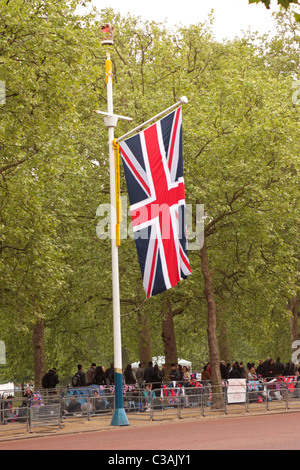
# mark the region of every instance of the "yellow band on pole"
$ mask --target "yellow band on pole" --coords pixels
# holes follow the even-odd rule
[[[115,158],[115,170],[116,192],[116,245],[119,246],[121,245],[120,228],[120,224],[122,221],[122,210],[120,194],[120,162],[119,145],[114,138],[113,142],[113,146]]]
[[[113,80],[112,65],[112,61],[109,59],[107,59],[105,63],[106,67],[106,85],[108,82],[109,77],[111,77],[111,80]]]

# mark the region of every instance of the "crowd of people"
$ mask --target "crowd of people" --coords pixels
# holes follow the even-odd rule
[[[141,386],[144,384],[152,384],[152,388],[159,388],[164,381],[173,381],[184,384],[194,383],[196,379],[196,374],[191,374],[188,367],[179,365],[175,363],[171,365],[170,373],[166,377],[165,367],[164,363],[160,368],[149,361],[147,368],[140,362],[137,369],[133,369],[129,363],[123,372],[123,383],[127,385],[137,384]],[[84,387],[92,385],[102,385],[107,386],[114,385],[114,366],[113,364],[108,368],[96,365],[96,363],[92,363],[89,369],[85,372],[82,365],[78,364],[76,372],[72,378],[72,387]],[[42,380],[42,384],[43,388],[48,389],[55,388],[59,381],[57,371],[54,367],[45,374]]]
[[[272,379],[277,377],[290,376],[296,376],[299,372],[299,365],[296,365],[291,362],[285,364],[281,362],[280,357],[277,358],[276,362],[268,356],[265,361],[259,360],[258,366],[254,363],[247,363],[245,366],[243,362],[225,363],[225,361],[221,361],[220,364],[221,377],[225,380],[233,378],[244,378],[248,380],[255,380],[260,378],[265,379]]]
[[[204,365],[201,375],[189,372],[188,367],[173,363],[168,374],[165,365],[160,366],[149,362],[146,368],[141,362],[136,370],[129,363],[123,372],[123,385],[131,390],[137,385],[145,400],[145,409],[148,410],[147,405],[151,397],[160,397],[161,390],[173,382],[180,386],[191,387],[186,391],[187,395],[192,395],[200,390],[201,384],[206,383],[210,388],[211,378],[211,366],[210,362]],[[102,412],[112,409],[113,404],[109,402],[110,397],[106,395],[101,387],[97,390],[97,386],[109,386],[108,390],[113,390],[114,382],[114,364],[107,368],[92,363],[89,369],[85,372],[82,365],[78,364],[76,372],[72,379],[72,387],[79,387],[94,386],[93,394],[89,401],[82,404],[72,395],[64,411],[65,414],[85,411]],[[276,362],[268,356],[265,361],[259,360],[257,367],[254,363],[235,362],[226,364],[225,361],[220,361],[220,372],[222,380],[243,378],[249,381],[261,379],[271,383],[279,377],[296,377],[298,396],[300,396],[300,365],[295,365],[290,362],[283,364],[278,356]],[[26,420],[27,410],[32,404],[39,405],[42,400],[42,395],[38,392],[34,392],[28,385],[23,396],[23,401],[17,411],[13,409],[11,401],[14,396],[4,397],[7,399],[2,404],[2,408],[5,412],[6,421]],[[51,368],[42,379],[42,385],[44,389],[53,389],[59,384],[58,374],[56,368]]]
[[[159,388],[163,382],[176,382],[185,386],[193,385],[196,381],[197,375],[190,372],[188,367],[173,363],[170,372],[166,375],[166,370],[164,364],[160,367],[150,361],[146,367],[140,362],[137,369],[133,369],[129,363],[123,372],[123,383],[127,385],[137,384],[141,386],[145,384],[152,384],[152,389]],[[220,361],[220,368],[221,378],[224,380],[235,378],[244,378],[248,380],[253,380],[261,378],[275,378],[279,376],[292,376],[299,375],[299,365],[295,365],[291,362],[283,364],[278,356],[276,362],[268,356],[265,361],[259,360],[258,366],[254,363],[247,363],[245,366],[243,362],[224,363],[226,361]],[[72,379],[72,387],[83,387],[93,385],[102,385],[107,386],[114,385],[114,365],[112,364],[107,368],[92,363],[89,369],[85,372],[82,365],[78,364],[76,372]],[[59,382],[58,377],[57,370],[52,367],[43,378],[42,384],[45,389],[55,388]],[[211,382],[211,366],[208,362],[203,368],[201,375],[201,382]]]
[[[187,367],[179,365],[173,364],[167,378],[166,376],[164,363],[160,369],[157,364],[154,365],[150,360],[146,368],[141,362],[136,370],[132,368],[131,364],[127,365],[123,373],[123,383],[127,385],[132,385],[137,384],[141,386],[144,384],[152,384],[152,388],[159,388],[160,386],[165,380],[186,383],[190,383],[192,378],[196,379],[196,374],[192,377]],[[112,363],[109,369],[92,363],[89,369],[85,373],[81,364],[78,365],[76,375],[79,379],[74,382],[72,378],[72,385],[81,387],[95,384],[98,385],[114,385],[114,366]]]

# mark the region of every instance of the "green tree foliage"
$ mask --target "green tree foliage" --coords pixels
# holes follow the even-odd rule
[[[221,44],[214,41],[209,22],[168,31],[163,24],[144,22],[130,15],[124,18],[109,9],[97,14],[79,17],[74,11],[81,2],[0,1],[0,57],[1,77],[6,83],[6,104],[0,107],[1,185],[1,286],[0,339],[6,343],[8,356],[7,377],[21,381],[23,371],[33,371],[32,338],[33,325],[41,321],[45,326],[45,358],[47,367],[55,365],[62,375],[69,376],[79,361],[88,366],[91,361],[107,365],[113,361],[110,239],[97,239],[96,228],[99,218],[95,213],[100,203],[109,203],[109,180],[107,130],[93,109],[106,109],[105,68],[105,49],[99,44],[99,25],[110,21],[115,27],[114,46],[110,48],[114,77],[114,109],[116,113],[134,117],[134,125],[138,125],[167,107],[184,94],[190,100],[183,110],[184,161],[187,203],[205,205],[205,234],[217,308],[227,324],[233,354],[244,360],[249,353],[266,354],[276,350],[287,351],[283,338],[289,339],[287,301],[294,293],[298,270],[297,214],[299,161],[299,145],[297,137],[299,110],[292,102],[292,76],[291,59],[286,50],[289,39],[283,31],[272,43],[249,38]],[[129,237],[123,240],[119,251],[122,330],[122,343],[126,362],[139,359],[139,327],[137,311],[149,318],[153,356],[163,353],[161,327],[164,305],[171,302],[173,312],[182,312],[174,317],[178,355],[191,359],[198,368],[209,358],[207,339],[207,308],[199,250],[189,252],[193,275],[173,289],[146,301],[133,239]],[[131,129],[128,122],[119,120],[116,132],[116,138]],[[122,194],[127,191],[122,177]]]
[[[285,8],[286,9],[288,9],[290,5],[295,4],[299,4],[298,0],[277,0],[277,4]],[[257,3],[262,3],[267,7],[265,8],[270,9],[271,1],[272,0],[248,0],[249,2],[249,4]]]
[[[284,8],[286,10],[287,10],[291,7],[292,9],[294,5],[299,5],[299,1],[297,0],[277,0],[277,4]],[[250,5],[251,4],[257,3],[256,4],[262,3],[267,7],[265,8],[270,9],[271,1],[272,0],[248,0]],[[300,22],[300,14],[296,12],[293,12],[294,21],[295,20],[297,21],[295,22]]]
[[[73,269],[71,253],[80,237],[76,237],[76,230],[82,233],[81,216],[88,222],[95,215],[87,212],[89,194],[94,188],[85,183],[90,177],[95,184],[101,174],[98,167],[92,163],[95,154],[85,146],[86,139],[85,121],[90,118],[99,98],[98,86],[99,66],[94,56],[99,48],[96,34],[91,34],[91,17],[83,18],[75,16],[74,11],[79,2],[1,1],[0,27],[1,75],[6,85],[6,104],[1,107],[1,266],[1,287],[4,300],[2,304],[3,338],[7,343],[12,366],[21,368],[19,350],[28,348],[31,343],[32,326],[39,321],[53,322],[53,317],[64,314],[62,302],[66,290],[70,284]],[[23,337],[27,343],[27,348],[22,344]],[[99,183],[98,188],[100,195],[101,187]]]

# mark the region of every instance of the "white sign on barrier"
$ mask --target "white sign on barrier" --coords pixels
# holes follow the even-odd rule
[[[228,382],[227,396],[228,398],[228,404],[239,403],[245,403],[246,401],[246,379],[229,379]]]

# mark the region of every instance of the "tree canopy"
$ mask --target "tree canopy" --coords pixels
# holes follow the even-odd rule
[[[299,1],[297,0],[277,0],[277,4],[285,8],[286,9],[288,9],[290,5],[295,4],[299,4]],[[249,2],[249,4],[257,3],[262,3],[267,7],[265,8],[270,9],[271,1],[272,0],[248,0]]]
[[[297,295],[299,270],[298,212],[299,192],[299,107],[292,102],[293,86],[298,68],[299,26],[290,20],[293,13],[283,10],[278,15],[278,35],[271,39],[248,36],[219,44],[211,33],[211,20],[169,30],[163,24],[145,21],[130,15],[123,17],[110,9],[79,16],[76,11],[79,1],[0,1],[0,71],[6,86],[6,104],[0,106],[0,155],[1,281],[0,341],[6,344],[7,363],[2,372],[3,378],[18,381],[34,375],[38,382],[43,369],[55,365],[62,376],[69,377],[79,361],[88,365],[93,361],[108,366],[113,360],[110,240],[97,238],[98,206],[109,202],[109,171],[106,127],[93,110],[106,108],[105,49],[100,43],[100,26],[109,22],[114,25],[114,45],[109,48],[113,64],[114,109],[117,114],[132,116],[138,125],[172,104],[182,95],[188,96],[190,102],[183,109],[183,150],[187,204],[204,204],[204,235],[207,264],[216,310],[220,354],[243,360],[256,360],[262,355],[278,354],[288,359],[291,351],[289,323],[291,299]],[[178,355],[190,359],[198,370],[209,357],[207,326],[208,310],[203,269],[203,251],[197,249],[189,252],[193,275],[175,288],[146,301],[133,239],[128,237],[122,241],[119,255],[123,354],[124,363],[136,361],[147,348],[147,354],[162,355],[165,348],[164,325],[174,329]],[[119,120],[115,135],[125,134],[132,124]],[[224,333],[232,351],[221,349]],[[122,194],[126,194],[125,179],[121,175]]]

